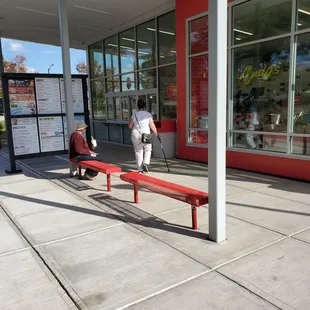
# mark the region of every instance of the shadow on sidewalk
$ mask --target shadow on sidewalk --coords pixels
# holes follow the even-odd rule
[[[310,213],[306,213],[302,212],[294,211],[279,209],[275,209],[268,207],[264,207],[252,205],[237,203],[235,203],[227,201],[227,205],[231,205],[239,207],[249,208],[261,210],[274,212],[278,212],[282,213],[298,215],[305,216],[310,216]],[[309,212],[310,210],[310,203],[309,205]],[[304,206],[307,207],[307,205]]]
[[[144,227],[157,229],[173,233],[204,240],[208,239],[208,234],[192,230],[188,227],[175,224],[171,224],[158,218],[153,215],[134,207],[125,201],[121,201],[107,195],[102,196],[94,195],[89,197],[96,200],[120,214],[112,214],[105,212],[102,210],[94,210],[72,205],[57,203],[51,201],[4,192],[0,191],[0,195],[10,198],[53,207],[60,209],[78,212],[114,220],[117,219],[125,223],[138,225]]]

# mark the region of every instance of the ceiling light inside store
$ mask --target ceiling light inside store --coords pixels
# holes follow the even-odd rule
[[[148,55],[150,54],[146,52],[140,52],[142,51],[138,52],[139,54]]]
[[[130,42],[135,42],[135,40],[130,38],[122,37],[123,40],[132,41]],[[145,41],[137,41],[142,44],[147,44],[147,42]]]
[[[42,14],[50,16],[56,16],[56,14],[54,13],[46,12],[33,9],[29,8],[22,7],[18,6],[16,6],[17,9],[31,12]]]
[[[159,32],[165,34],[174,36],[175,34],[176,33],[164,31],[160,30]]]
[[[176,55],[176,51],[175,50],[171,50],[171,53],[175,53]]]
[[[305,14],[310,15],[310,12],[305,10],[299,9],[298,10],[298,11]]]
[[[117,45],[115,44],[108,44],[108,46],[117,47]]]
[[[298,26],[302,26],[302,24],[300,23],[298,23]]]
[[[120,47],[125,49],[132,50],[132,48],[127,46],[123,46],[121,45]]]
[[[242,38],[236,37],[236,40],[240,41],[241,39]]]
[[[147,30],[151,31],[155,31],[153,32],[157,31],[153,28],[147,28]]]
[[[252,36],[254,34],[252,33],[238,29],[234,29],[234,31],[248,35]]]
[[[165,58],[165,56],[160,56],[160,58]]]
[[[130,38],[122,37],[123,40],[132,41],[130,42],[135,42],[135,40]]]
[[[128,52],[133,52],[134,54],[135,50],[131,49],[127,49]]]
[[[102,14],[111,16],[112,15],[111,13],[99,10],[97,10],[90,8],[82,6],[74,5],[71,6],[78,9],[79,9],[88,11]]]

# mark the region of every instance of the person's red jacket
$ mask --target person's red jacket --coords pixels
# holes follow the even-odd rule
[[[71,159],[78,157],[80,155],[91,155],[91,153],[88,145],[87,142],[81,134],[77,132],[73,132],[70,138],[69,147],[70,160]]]

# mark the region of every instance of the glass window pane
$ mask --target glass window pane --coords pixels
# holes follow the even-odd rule
[[[136,90],[135,74],[134,73],[131,73],[122,75],[121,76],[122,91],[127,91]]]
[[[177,95],[176,72],[176,65],[164,67],[159,68],[159,83],[160,105],[160,120],[169,120],[176,119],[177,109]]]
[[[294,154],[301,155],[305,155],[309,156],[310,154],[310,138],[308,137],[294,137],[292,143],[292,153]]]
[[[101,41],[94,44],[89,47],[89,54],[90,68],[90,72],[91,78],[97,78],[103,76],[104,69],[103,60],[103,42]]]
[[[137,33],[138,59],[139,69],[143,69],[156,66],[156,32],[155,19],[148,22],[137,26]]]
[[[175,34],[176,30],[175,27],[176,23],[175,18],[175,10],[158,18],[158,31],[159,59],[159,64],[163,64],[172,63],[176,61],[176,39]]]
[[[190,130],[189,133],[189,141],[190,143],[203,144],[208,144],[208,131],[198,130]]]
[[[151,94],[147,95],[147,108],[149,112],[150,112],[153,117],[154,120],[157,120],[157,98],[156,94]]]
[[[114,105],[114,98],[107,98],[107,112],[108,120],[114,120],[114,109],[113,111]]]
[[[289,89],[288,83],[289,79],[290,39],[286,38],[248,46],[240,48],[234,50],[233,62],[234,66],[233,71],[233,92],[234,96],[233,101],[233,128],[236,130],[265,131],[274,132],[286,132],[287,128],[288,93]]]
[[[128,97],[127,96],[125,97],[121,97],[122,113],[122,119],[125,120],[129,120],[130,110]]]
[[[190,39],[189,37],[190,45],[190,54],[193,54],[200,53],[208,51],[208,16],[204,16],[204,17],[194,20],[190,22]]]
[[[104,79],[100,79],[100,80],[91,81],[91,90],[92,108],[94,119],[97,120],[106,119],[106,117],[105,88]]]
[[[190,120],[191,128],[199,128],[208,129],[208,55],[204,55],[191,58],[190,69],[190,84],[191,88],[190,115],[191,119]]]
[[[131,113],[130,117],[137,111],[137,107],[136,96],[134,95],[130,96],[128,96],[129,101],[129,105],[131,109]]]
[[[152,70],[147,70],[139,72],[139,88],[140,90],[145,89],[152,89],[157,87],[156,76],[156,70],[154,69],[150,69]]]
[[[233,7],[233,40],[234,44],[243,43],[287,33],[291,32],[292,3],[292,0],[274,0],[270,1],[262,0],[253,0],[234,6]]]
[[[294,130],[295,133],[305,133],[310,134],[310,33],[306,33],[308,34],[301,35],[297,37],[297,54],[296,65],[295,88],[294,121],[293,119]]]
[[[247,148],[260,150],[264,151],[273,152],[286,153],[287,149],[287,135],[280,136],[264,134],[259,134],[254,131],[250,131],[246,134],[242,133],[233,133],[233,147],[240,148]]]
[[[116,120],[121,120],[121,102],[119,97],[114,97],[116,98],[112,98],[114,99],[114,103],[115,117]]]
[[[307,29],[305,28],[310,28],[310,1],[308,0],[299,0],[298,3],[298,20],[297,27],[298,25],[298,30]]]
[[[118,54],[118,36],[116,35],[111,37],[104,40],[105,54],[106,75],[107,76],[109,76],[114,75],[119,73]]]
[[[113,77],[108,77],[107,80],[107,92],[118,92],[120,91],[120,87],[119,76],[111,76]]]
[[[134,28],[132,28],[128,30],[121,33],[120,33],[119,37],[120,43],[120,52],[121,72],[124,73],[131,72],[135,70],[135,35]]]

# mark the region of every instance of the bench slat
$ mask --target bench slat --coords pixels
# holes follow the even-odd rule
[[[148,189],[152,191],[190,204],[193,206],[199,206],[207,204],[209,202],[208,193],[196,190],[191,188],[165,181],[152,177],[141,174],[134,172],[128,172],[130,173],[122,174],[120,177],[122,180],[131,184]]]
[[[99,161],[93,160],[95,161],[78,161],[80,162],[72,161],[72,162],[79,166],[83,167],[84,168],[88,168],[102,173],[109,174],[121,172],[121,168],[113,165],[104,163]]]

